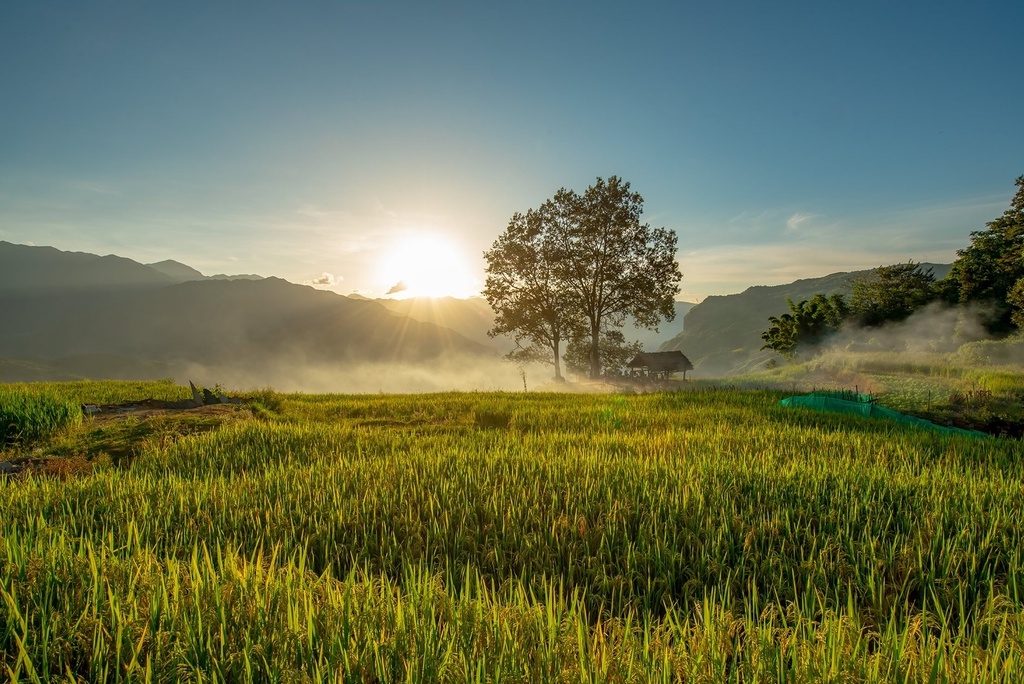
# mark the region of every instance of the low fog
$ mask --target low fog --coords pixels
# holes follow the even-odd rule
[[[989,364],[1024,364],[1024,337],[1018,336],[995,339],[987,332],[984,323],[991,313],[990,308],[974,305],[952,307],[938,303],[933,303],[917,311],[904,321],[875,328],[845,327],[819,347],[815,352],[835,358],[846,354],[880,352],[903,353],[914,356],[929,355],[941,355],[952,363]]]
[[[524,380],[528,390],[548,389],[552,381],[552,369],[539,363],[523,367],[497,357],[492,359],[470,358],[464,359],[444,358],[428,363],[379,363],[375,362],[332,364],[303,362],[297,359],[279,359],[268,362],[258,370],[224,366],[186,365],[174,378],[179,383],[185,384],[190,380],[205,387],[219,384],[225,388],[240,390],[269,387],[284,392],[363,394],[368,393],[421,393],[451,391],[524,391]]]
[[[973,305],[952,307],[936,302],[921,308],[904,321],[875,328],[845,327],[835,336],[830,338],[825,347],[833,350],[858,351],[954,352],[964,344],[989,338],[983,322],[989,313],[988,309]]]

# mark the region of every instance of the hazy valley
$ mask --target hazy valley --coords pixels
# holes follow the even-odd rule
[[[483,298],[443,298],[369,299],[356,295],[348,297],[275,278],[250,275],[208,277],[182,263],[167,261],[148,265],[112,255],[102,256],[0,242],[0,306],[5,324],[0,330],[0,381],[95,379],[174,379],[240,387],[272,386],[286,390],[359,392],[517,389],[524,383],[517,366],[501,358],[514,347],[509,338],[487,336],[495,316]],[[675,322],[661,324],[660,332],[631,328],[628,335],[653,351],[680,329],[692,304],[677,301]],[[537,386],[550,380],[542,366],[529,367],[529,382]]]

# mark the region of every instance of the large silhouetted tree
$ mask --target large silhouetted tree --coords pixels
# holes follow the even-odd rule
[[[562,343],[579,334],[579,319],[571,309],[568,294],[558,279],[556,265],[556,247],[540,212],[530,209],[525,214],[515,213],[504,232],[485,255],[487,275],[483,294],[496,314],[490,336],[509,335],[518,346],[511,356],[520,360],[539,360],[553,363],[557,381],[562,379],[560,360]]]
[[[487,278],[484,293],[498,317],[493,334],[507,334],[530,343],[523,348],[552,350],[558,373],[558,344],[564,340],[587,341],[591,376],[601,375],[601,336],[622,325],[629,315],[641,326],[654,329],[660,321],[674,319],[674,301],[682,277],[675,259],[676,233],[640,222],[644,199],[616,176],[605,179],[600,178],[581,195],[563,188],[537,210],[513,216],[507,229],[486,254]]]
[[[558,274],[572,301],[572,307],[585,322],[590,349],[590,375],[595,378],[601,375],[601,337],[603,332],[622,326],[627,315],[642,327],[655,328],[662,319],[670,321],[674,318],[674,302],[682,276],[675,258],[677,239],[675,232],[641,223],[643,197],[630,189],[630,184],[613,175],[606,180],[600,178],[580,196],[572,191],[560,190],[547,206],[559,245]]]

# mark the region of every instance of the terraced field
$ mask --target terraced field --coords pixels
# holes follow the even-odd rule
[[[848,682],[1020,681],[1024,673],[1024,472],[1019,441],[944,436],[873,421],[779,408],[773,391],[696,391],[648,395],[476,394],[321,396],[258,393],[242,406],[212,412],[195,409],[70,424],[35,442],[9,444],[0,461],[34,451],[42,465],[0,482],[0,666],[12,681],[175,681]],[[167,384],[79,383],[6,387],[9,393],[40,394],[82,403],[186,398],[189,390]]]

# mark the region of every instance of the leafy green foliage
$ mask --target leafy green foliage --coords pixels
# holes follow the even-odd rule
[[[761,336],[765,343],[761,348],[774,350],[789,359],[795,357],[800,350],[810,348],[821,343],[827,336],[838,330],[850,312],[843,296],[838,294],[828,296],[818,293],[809,300],[801,300],[798,304],[787,298],[787,304],[790,311],[777,317],[769,317],[769,328],[764,331]]]
[[[675,315],[673,304],[682,276],[676,261],[677,237],[675,232],[639,223],[643,208],[643,196],[630,190],[630,184],[613,175],[606,180],[600,178],[581,195],[561,189],[552,201],[556,225],[563,228],[558,263],[562,281],[586,324],[590,347],[590,378],[600,377],[602,368],[601,336],[611,328],[620,327],[625,316],[630,315],[639,327],[654,328],[661,319],[671,321]]]
[[[935,299],[937,295],[934,287],[935,279],[932,269],[924,269],[920,263],[910,262],[878,267],[868,276],[855,279],[850,304],[851,313],[861,325],[872,327],[904,320],[914,312]]]
[[[556,379],[561,379],[561,344],[581,329],[580,319],[571,306],[570,298],[557,273],[557,254],[556,237],[540,211],[530,209],[525,214],[515,213],[505,231],[485,254],[487,278],[482,293],[495,313],[494,325],[489,336],[510,335],[518,346],[510,356],[519,361],[546,361],[554,365]]]
[[[1024,278],[1020,278],[1010,290],[1007,296],[1007,303],[1011,310],[1011,322],[1019,329],[1024,329]]]
[[[971,232],[971,246],[957,252],[958,256],[948,277],[960,302],[983,302],[995,307],[988,324],[992,332],[1003,332],[1015,325],[1013,317],[1015,311],[1023,311],[1020,290],[1017,286],[1024,276],[1024,176],[1019,176],[1015,183],[1018,189],[1011,202],[1011,206],[1003,215],[987,224],[987,230]]]

